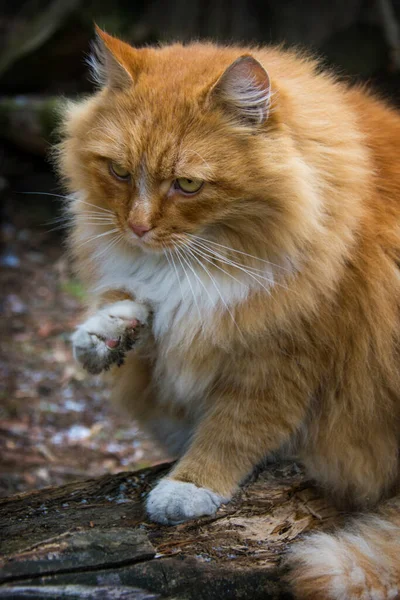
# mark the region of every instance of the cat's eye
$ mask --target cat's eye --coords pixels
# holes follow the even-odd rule
[[[174,182],[174,188],[180,190],[183,192],[188,194],[192,194],[196,193],[201,189],[203,185],[203,181],[199,179],[194,179],[186,178],[180,177],[182,178],[177,178]]]
[[[127,169],[117,162],[115,161],[110,161],[109,164],[109,168],[111,173],[118,179],[126,181],[130,179],[130,173]]]

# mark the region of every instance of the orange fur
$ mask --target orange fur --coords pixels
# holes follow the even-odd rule
[[[399,341],[400,327],[400,163],[399,159],[400,115],[363,89],[346,87],[307,57],[275,48],[220,47],[210,44],[175,45],[137,50],[100,32],[105,60],[99,76],[107,79],[96,94],[65,109],[64,138],[58,153],[59,168],[73,197],[68,208],[73,217],[71,249],[82,278],[92,293],[92,310],[102,304],[102,293],[113,291],[148,301],[154,311],[153,335],[146,345],[127,355],[125,366],[111,370],[116,401],[125,405],[169,449],[182,455],[170,476],[229,497],[258,461],[288,443],[296,450],[312,477],[340,502],[367,509],[395,491],[399,477],[400,393]],[[322,567],[309,549],[323,545],[322,537],[303,542],[293,553],[293,586],[299,598],[389,598],[400,585],[400,571],[391,570],[400,542],[387,532],[381,520],[358,522],[355,537],[344,531],[326,541],[332,560]],[[229,102],[229,89],[220,94],[228,68],[243,54],[259,62],[242,62],[243,69],[253,69],[255,86],[271,86],[272,94],[263,111],[240,116],[238,106]],[[169,263],[169,277],[187,290],[187,297],[172,305],[173,287],[163,296],[160,290],[168,283],[162,274],[152,293],[131,287],[128,265],[153,260],[147,278],[157,277],[168,248],[174,255],[176,272]],[[182,176],[206,181],[199,193],[191,199],[175,191],[170,183]],[[126,167],[133,176],[129,184],[112,178],[106,162],[111,159]],[[126,223],[140,223],[153,228],[145,241],[132,240]],[[111,225],[93,218],[93,204],[98,216],[110,210],[121,239],[108,236]],[[334,561],[340,561],[343,591],[335,588]],[[190,235],[202,237],[193,248],[207,273],[183,245],[197,239]],[[393,509],[384,518],[398,527],[399,513]],[[358,566],[360,577],[352,579],[350,563]],[[374,564],[377,554],[383,571]],[[220,288],[222,301],[211,280]],[[188,278],[196,301],[191,299]]]

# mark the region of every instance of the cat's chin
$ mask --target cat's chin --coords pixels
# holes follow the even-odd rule
[[[172,251],[176,249],[177,245],[179,248],[179,244],[175,241],[168,239],[159,240],[150,236],[143,236],[143,238],[137,238],[130,235],[124,237],[129,246],[135,249],[139,249],[146,253],[151,254],[165,254],[166,250]]]
[[[169,248],[169,245],[165,244],[164,245],[156,241],[150,240],[135,239],[129,236],[127,240],[128,245],[134,249],[138,249],[145,253],[150,254],[162,254],[165,252],[165,248]]]

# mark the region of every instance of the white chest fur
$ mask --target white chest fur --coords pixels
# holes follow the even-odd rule
[[[213,273],[202,270],[199,265],[192,264],[186,256],[186,263],[182,256],[167,259],[165,255],[148,254],[123,247],[115,250],[97,262],[100,275],[96,289],[101,292],[110,289],[123,289],[131,293],[137,300],[150,304],[154,312],[153,329],[157,352],[154,375],[157,381],[160,392],[160,401],[170,402],[172,398],[182,404],[195,406],[206,393],[210,380],[203,376],[200,382],[199,377],[185,359],[186,353],[195,336],[206,330],[212,331],[214,321],[217,311],[226,310],[230,311],[233,305],[244,300],[248,294],[249,286],[245,281],[236,280],[221,272]]]
[[[149,254],[119,247],[106,257],[102,257],[98,266],[100,274],[97,290],[101,291],[109,289],[123,289],[133,294],[137,299],[150,304],[154,312],[153,332],[156,339],[160,341],[167,332],[174,343],[182,343],[185,347],[201,328],[207,326],[216,311],[221,310],[230,311],[232,306],[245,300],[252,285],[238,274],[235,278],[219,270],[211,271],[210,266],[203,268],[182,255],[167,259],[165,255]],[[174,335],[170,335],[174,327]]]
[[[230,317],[234,322],[234,308],[241,304],[248,296],[251,289],[265,285],[242,270],[235,271],[234,276],[217,267],[213,268],[208,262],[201,264],[193,260],[181,250],[170,255],[145,253],[140,250],[123,245],[115,247],[98,261],[99,280],[95,290],[101,292],[107,290],[124,290],[130,293],[138,300],[150,305],[154,312],[153,325],[153,332],[156,343],[155,374],[159,383],[160,394],[170,401],[172,397],[179,402],[187,404],[195,404],[206,395],[211,380],[203,375],[201,382],[192,367],[187,364],[187,352],[195,339],[203,335],[212,340],[219,315],[223,312],[229,313]]]

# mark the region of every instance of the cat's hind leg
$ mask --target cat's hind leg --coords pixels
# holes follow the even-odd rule
[[[393,491],[398,483],[398,460],[397,441],[392,431],[384,426],[375,431],[365,429],[363,435],[358,436],[362,428],[353,424],[353,426],[338,428],[335,434],[321,437],[315,453],[305,457],[304,462],[310,475],[327,490],[333,501],[363,510],[363,514],[359,514],[342,528],[332,533],[324,532],[312,533],[292,546],[287,557],[288,578],[296,600],[394,600],[400,597],[399,538],[400,533],[399,498],[386,502],[383,506],[378,503],[381,498]],[[365,514],[365,509],[378,505],[377,513]]]
[[[388,422],[384,423],[380,420],[375,423],[372,419],[365,418],[364,422],[355,423],[351,418],[338,420],[336,427],[323,418],[311,425],[307,434],[307,443],[300,456],[308,474],[314,480],[330,495],[337,504],[356,509],[371,508],[392,491],[399,475],[398,441],[395,429]]]

